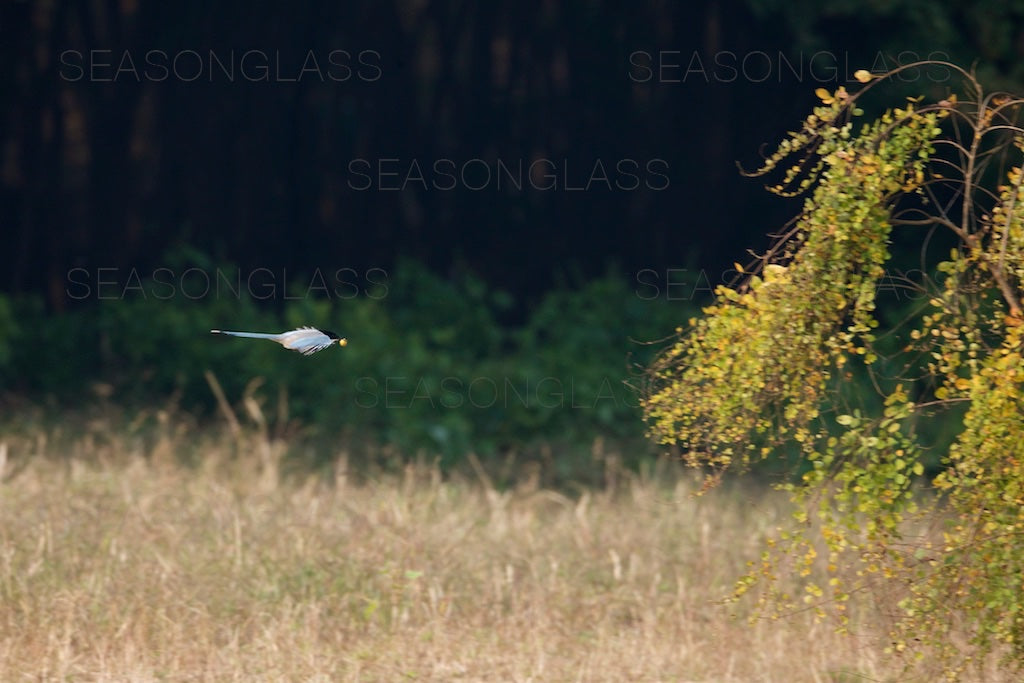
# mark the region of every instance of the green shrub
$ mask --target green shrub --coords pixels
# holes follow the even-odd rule
[[[263,381],[256,392],[270,420],[275,420],[278,396],[286,395],[288,418],[322,440],[337,437],[391,444],[403,453],[435,455],[450,465],[472,451],[483,457],[510,451],[528,451],[548,442],[587,453],[596,437],[630,441],[646,451],[635,393],[626,385],[632,363],[647,363],[649,346],[636,342],[661,338],[677,316],[690,313],[689,304],[639,298],[625,275],[612,272],[594,281],[551,291],[535,306],[522,326],[501,325],[515,301],[470,274],[444,279],[408,259],[392,269],[385,288],[351,299],[305,296],[270,307],[241,292],[195,300],[184,296],[167,297],[158,283],[147,280],[121,298],[87,302],[66,314],[46,315],[38,301],[16,301],[24,327],[36,330],[36,344],[13,344],[0,307],[0,345],[12,354],[4,367],[10,388],[64,408],[84,406],[97,399],[97,384],[109,390],[109,401],[131,408],[176,401],[185,411],[216,419],[216,402],[203,372],[211,370],[230,401],[238,403],[252,381]],[[265,341],[211,337],[210,328],[277,332],[309,324],[334,330],[350,339],[348,346],[305,357]],[[215,267],[205,256],[183,249],[166,259],[178,270]]]

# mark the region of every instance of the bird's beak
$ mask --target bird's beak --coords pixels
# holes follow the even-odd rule
[[[346,344],[348,343],[346,338],[342,338],[338,340],[338,344],[343,347],[348,345]]]

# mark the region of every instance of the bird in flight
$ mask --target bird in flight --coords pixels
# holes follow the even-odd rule
[[[284,348],[302,353],[308,356],[327,348],[336,343],[340,346],[347,346],[347,339],[342,337],[331,331],[307,326],[277,334],[213,330],[210,333],[246,338],[267,339],[281,344]]]

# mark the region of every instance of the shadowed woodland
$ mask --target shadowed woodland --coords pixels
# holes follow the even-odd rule
[[[186,245],[243,268],[272,267],[307,273],[318,267],[389,268],[398,256],[415,258],[442,275],[464,268],[531,301],[552,285],[552,273],[575,267],[583,277],[599,276],[610,261],[627,273],[689,263],[717,272],[731,263],[733,244],[763,247],[763,236],[792,212],[734,172],[737,160],[753,167],[760,146],[777,138],[810,104],[815,86],[846,82],[857,67],[879,70],[934,55],[979,66],[996,87],[1021,82],[1019,25],[1013,12],[937,3],[922,11],[909,2],[854,10],[839,2],[794,10],[781,3],[719,0],[698,5],[590,3],[309,3],[302,7],[104,2],[6,3],[0,21],[3,33],[2,212],[6,238],[0,288],[9,293],[39,293],[54,312],[72,305],[65,292],[69,268],[120,267],[152,271],[171,247]],[[560,190],[497,189],[498,161],[515,172],[539,159],[552,164]],[[945,85],[920,73],[907,87],[916,94]],[[618,175],[614,166],[625,159],[636,163]]]
[[[0,253],[0,378],[6,400],[81,406],[98,398],[123,405],[174,404],[197,414],[214,415],[214,401],[201,371],[210,368],[234,399],[258,376],[269,396],[289,396],[289,414],[335,431],[344,425],[382,441],[459,456],[477,442],[490,452],[558,434],[588,450],[597,436],[642,438],[636,400],[622,383],[652,356],[648,342],[663,338],[707,301],[713,288],[735,276],[733,264],[742,249],[762,250],[798,206],[771,196],[736,169],[757,167],[765,144],[778,139],[814,101],[814,89],[850,82],[857,67],[880,71],[927,56],[974,64],[987,86],[1012,89],[1022,82],[1021,23],[1014,10],[906,3],[857,10],[838,2],[797,10],[781,3],[719,0],[698,5],[589,3],[311,3],[300,8],[123,2],[8,3],[3,8],[0,206],[5,247]],[[266,349],[210,344],[203,331],[233,325],[267,330],[314,322],[353,337],[345,359],[317,376]],[[480,376],[521,393],[553,376],[560,396],[513,402],[502,412],[445,410],[442,383],[457,377],[463,403],[494,405],[491,396],[469,397],[467,387]],[[908,95],[947,95],[950,73],[915,69],[900,77]],[[387,377],[403,377],[398,411],[381,399]],[[915,269],[916,246],[896,245],[896,262]],[[897,294],[894,316],[911,303]]]

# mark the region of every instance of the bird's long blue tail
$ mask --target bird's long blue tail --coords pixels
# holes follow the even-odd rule
[[[227,331],[214,329],[209,331],[214,334],[219,334],[246,338],[269,339],[275,339],[279,336],[278,334],[262,333]]]

